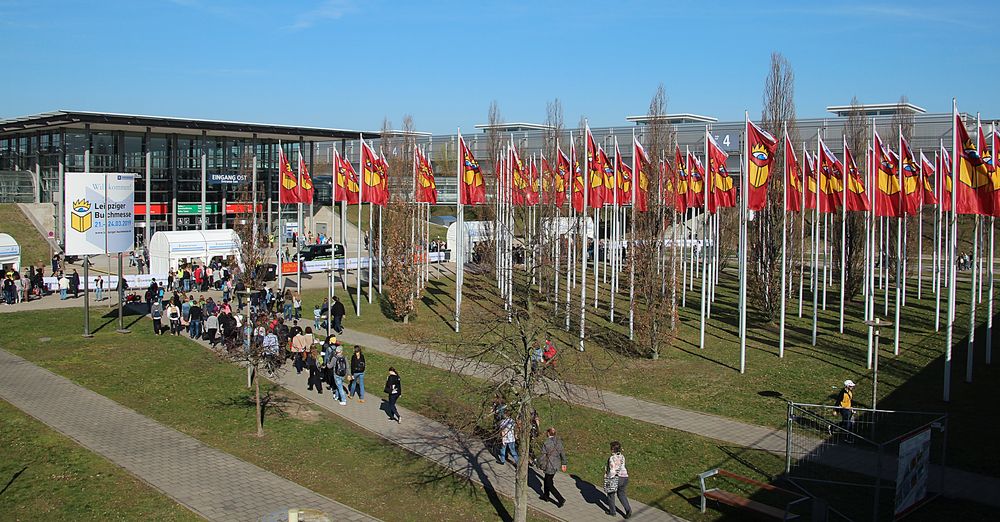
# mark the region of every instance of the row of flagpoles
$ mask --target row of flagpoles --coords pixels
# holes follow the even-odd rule
[[[570,326],[571,288],[580,287],[580,350],[585,346],[589,266],[594,272],[594,308],[599,307],[602,260],[598,258],[602,215],[612,246],[603,256],[603,283],[610,285],[609,320],[616,321],[615,296],[620,293],[628,239],[635,236],[636,212],[649,212],[651,192],[661,200],[659,207],[676,211],[683,219],[683,238],[678,238],[680,223],[673,223],[672,238],[660,237],[660,245],[681,246],[681,306],[686,306],[686,295],[701,278],[699,345],[705,347],[706,320],[710,318],[719,276],[719,208],[735,208],[739,216],[738,273],[740,372],[746,369],[748,253],[748,223],[767,206],[767,190],[780,145],[784,176],[782,220],[779,356],[784,356],[788,276],[788,213],[800,213],[799,246],[805,246],[806,211],[811,211],[810,282],[805,282],[805,249],[800,247],[798,315],[803,316],[804,287],[811,287],[813,312],[812,343],[816,344],[820,303],[826,308],[826,288],[834,283],[828,232],[838,210],[841,218],[839,332],[843,332],[846,282],[846,241],[848,213],[861,213],[864,218],[863,294],[866,320],[875,319],[876,290],[884,290],[884,316],[889,314],[888,246],[890,219],[896,219],[896,248],[894,353],[899,354],[900,307],[905,305],[904,216],[919,215],[925,205],[935,209],[932,281],[936,304],[935,330],[940,329],[941,288],[948,289],[947,304],[944,399],[950,395],[951,348],[955,315],[957,215],[977,215],[972,259],[978,259],[981,216],[990,217],[986,362],[991,358],[993,282],[993,220],[1000,212],[1000,174],[995,171],[987,137],[979,124],[976,142],[971,139],[955,105],[953,112],[953,141],[948,148],[943,141],[931,160],[921,151],[912,150],[900,129],[895,150],[881,139],[872,120],[872,133],[866,148],[864,167],[858,167],[845,135],[839,159],[817,134],[813,152],[802,143],[801,160],[786,129],[781,141],[746,118],[739,184],[726,169],[728,157],[706,127],[703,155],[676,147],[673,162],[660,158],[655,166],[633,133],[631,162],[624,161],[616,138],[612,160],[586,126],[582,167],[576,152],[576,137],[571,135],[568,156],[557,142],[553,166],[543,154],[525,163],[512,140],[496,159],[495,224],[496,282],[509,312],[513,285],[514,208],[552,205],[561,210],[568,203],[571,228],[565,232],[556,224],[556,235],[566,235],[566,252],[558,240],[552,245],[556,267],[552,295],[560,296],[559,285],[564,284],[566,327]],[[357,312],[360,316],[362,203],[369,203],[369,236],[372,232],[373,206],[378,208],[379,253],[381,257],[381,208],[389,201],[387,161],[361,138],[360,177],[348,159],[335,153],[333,203],[358,204]],[[464,270],[472,246],[464,221],[464,206],[487,204],[487,186],[481,167],[459,131],[456,175],[458,179],[456,263],[455,330],[460,332]],[[412,236],[429,245],[429,230],[425,223],[438,194],[427,150],[413,148],[413,200],[422,206]],[[971,382],[977,282],[982,285],[978,264],[974,262],[966,380]],[[312,183],[301,159],[295,186],[284,182],[295,175],[281,153],[283,196]],[[628,322],[630,338],[634,333],[635,281],[634,264],[628,260]],[[918,220],[917,297],[922,298],[923,276],[922,220]],[[373,265],[378,267],[379,292],[381,288],[381,261],[373,261],[368,250],[368,300],[372,296]],[[553,233],[533,217],[526,221],[527,234]],[[659,186],[650,188],[650,171],[658,168]],[[872,366],[872,330],[869,326],[867,363]],[[416,283],[419,292],[429,273],[422,267]],[[995,131],[991,136],[992,150],[997,152],[1000,139]],[[666,282],[663,255],[657,265]],[[560,279],[559,263],[565,262],[565,281]],[[959,172],[957,184],[952,181],[952,172]],[[278,197],[282,203],[299,202]]]

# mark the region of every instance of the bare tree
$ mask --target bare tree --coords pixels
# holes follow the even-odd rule
[[[674,226],[676,222],[676,212],[665,206],[658,189],[669,181],[661,178],[659,160],[665,160],[676,142],[675,132],[671,124],[665,119],[667,98],[664,86],[660,84],[650,102],[648,113],[648,121],[643,132],[650,164],[640,166],[636,160],[637,172],[633,172],[633,181],[647,192],[647,212],[635,212],[634,234],[630,239],[628,261],[635,278],[634,293],[636,297],[633,309],[635,329],[635,346],[638,352],[653,359],[658,358],[664,346],[669,346],[676,337],[677,319],[676,294],[677,282],[674,258],[675,249],[671,248],[665,252],[662,244],[668,226]],[[666,332],[660,330],[669,325]]]
[[[864,255],[865,227],[865,217],[862,213],[850,212],[847,214],[846,235],[843,239],[845,246],[845,294],[848,299],[853,298],[861,290],[865,270]],[[855,96],[851,103],[851,109],[844,130],[848,144],[857,161],[857,155],[865,151],[870,130],[862,108]],[[833,232],[840,242],[840,229]],[[877,190],[874,186],[867,190]]]
[[[234,315],[243,315],[243,329],[233,327],[224,338],[221,349],[215,353],[223,359],[240,364],[248,369],[250,384],[254,390],[254,400],[256,411],[256,433],[259,438],[264,436],[263,425],[265,406],[270,398],[261,394],[260,375],[263,370],[273,375],[281,371],[281,365],[277,363],[278,355],[270,352],[263,346],[262,339],[255,334],[259,328],[267,328],[268,317],[250,308],[250,299],[246,299],[246,310],[233,310]],[[265,222],[257,219],[236,219],[233,229],[239,239],[239,258],[230,266],[234,279],[241,283],[247,294],[264,289],[265,263],[268,258],[269,245]],[[245,187],[239,194],[238,201],[252,208],[256,205],[250,187]],[[248,169],[242,173],[249,175],[252,161],[251,153],[248,149],[244,154],[246,161],[241,161],[241,169]]]
[[[794,228],[792,220],[783,220],[784,211],[783,198],[785,186],[783,161],[773,161],[771,168],[767,191],[767,205],[747,224],[748,240],[747,285],[748,297],[759,311],[770,320],[774,319],[780,303],[780,291],[781,235],[783,226],[787,226],[790,234]],[[794,138],[796,115],[794,100],[794,73],[788,60],[775,51],[771,56],[770,70],[766,79],[763,96],[762,127],[780,140],[786,124]]]

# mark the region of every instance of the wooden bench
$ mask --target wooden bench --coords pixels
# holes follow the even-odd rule
[[[716,468],[699,474],[700,496],[700,509],[703,514],[706,510],[707,500],[713,500],[720,503],[754,512],[764,517],[785,521],[798,519],[799,515],[789,512],[792,505],[808,499],[806,496],[769,484],[747,478],[720,468]],[[767,491],[783,493],[795,498],[782,508],[761,503],[737,494],[717,488],[707,488],[706,480],[714,476],[721,476],[755,486]]]

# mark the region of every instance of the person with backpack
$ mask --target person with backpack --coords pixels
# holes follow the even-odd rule
[[[397,408],[396,403],[402,391],[401,380],[394,367],[390,367],[388,371],[388,377],[383,391],[388,395],[387,406],[387,411],[390,420],[395,420],[398,424],[400,421],[400,416]]]
[[[608,511],[608,515],[615,516],[617,512],[615,505],[615,496],[619,500],[624,511],[624,518],[627,519],[631,517],[631,509],[627,497],[626,489],[629,478],[621,445],[619,441],[612,441],[610,445],[611,451],[611,455],[606,463],[605,472],[604,488],[606,493],[609,507]]]
[[[333,376],[336,396],[341,406],[347,405],[347,391],[344,385],[344,379],[347,374],[347,362],[343,354],[343,347],[338,345],[335,349],[333,364]]]
[[[544,472],[543,492],[539,499],[545,501],[554,501],[560,509],[566,501],[556,488],[553,481],[556,473],[561,470],[564,474],[567,470],[567,462],[562,441],[556,435],[555,427],[549,427],[546,432],[548,436],[547,440],[542,445],[540,454],[534,463]]]
[[[150,310],[150,314],[153,324],[154,335],[162,335],[162,321],[163,309],[161,300],[156,300],[151,305]]]
[[[312,391],[314,388],[319,394],[323,394],[323,383],[321,378],[320,363],[319,359],[320,355],[319,350],[314,347],[307,353],[305,363],[306,367],[309,371],[308,384],[308,390]]]
[[[352,379],[349,387],[350,391],[349,396],[353,396],[356,392],[360,403],[364,403],[364,375],[366,364],[364,354],[362,353],[360,345],[356,345],[351,360],[350,368]]]

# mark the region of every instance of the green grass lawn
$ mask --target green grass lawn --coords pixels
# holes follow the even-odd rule
[[[839,294],[834,287],[827,290],[827,310],[820,310],[818,345],[811,347],[812,299],[807,289],[803,317],[797,317],[798,299],[788,300],[785,358],[778,358],[777,327],[750,309],[746,375],[737,373],[739,357],[735,281],[731,272],[723,274],[706,331],[706,348],[698,349],[700,293],[697,283],[680,312],[681,325],[674,345],[663,350],[658,360],[627,356],[605,349],[609,343],[627,347],[627,297],[618,296],[619,314],[614,324],[608,321],[606,286],[600,312],[588,305],[588,332],[601,332],[589,339],[584,354],[571,348],[578,340],[579,288],[574,290],[571,334],[555,328],[551,333],[562,342],[561,356],[573,360],[570,368],[609,368],[595,381],[592,372],[568,373],[568,379],[658,402],[730,417],[764,426],[783,426],[785,419],[785,400],[829,405],[845,378],[857,381],[856,401],[871,405],[872,372],[866,369],[867,330],[862,321],[861,296],[847,304],[844,335],[837,332]],[[1000,419],[981,414],[1000,389],[1000,370],[984,364],[983,329],[978,330],[974,382],[964,383],[968,324],[968,283],[960,280],[953,355],[951,403],[942,401],[944,330],[933,332],[934,300],[926,280],[924,300],[916,300],[915,281],[910,281],[908,304],[902,309],[900,355],[892,355],[892,328],[882,330],[879,382],[879,408],[950,413],[949,464],[997,476],[1000,471],[1000,452],[978,446],[984,429],[1000,430]],[[416,314],[408,325],[392,321],[381,312],[377,294],[371,305],[364,302],[360,319],[353,315],[353,298],[344,301],[350,312],[345,319],[346,327],[384,336],[403,342],[424,343],[428,340],[459,339],[453,332],[454,283],[450,277],[433,280],[417,306]],[[495,286],[468,276],[462,315],[471,323],[477,315],[489,319],[499,307]],[[304,302],[307,313],[326,295],[323,290],[305,291]],[[985,322],[985,301],[978,311],[979,323]],[[878,293],[876,312],[882,314],[882,292]],[[544,306],[537,313],[548,313]]]
[[[0,400],[0,483],[5,484],[0,494],[0,512],[4,520],[64,520],[87,521],[129,520],[193,521],[202,519],[122,469],[25,414],[7,402]]]
[[[75,326],[82,322],[79,309],[15,313],[4,317],[6,326],[0,334],[1,346],[122,404],[204,442],[350,506],[386,520],[493,520],[498,514],[482,489],[442,473],[440,468],[295,397],[280,393],[265,420],[266,437],[258,439],[254,435],[254,408],[245,384],[245,371],[221,361],[199,345],[179,337],[153,337],[148,319],[140,319],[126,337],[114,332],[114,317],[102,317],[95,311],[91,324],[101,326],[93,339],[81,339]],[[503,500],[504,509],[512,511],[512,503]],[[40,334],[52,338],[44,343],[39,340]],[[61,325],[57,331],[49,325]]]
[[[16,204],[10,203],[0,204],[0,232],[9,234],[17,241],[21,249],[21,266],[37,266],[40,262],[41,266],[48,266],[52,253],[49,245]]]

